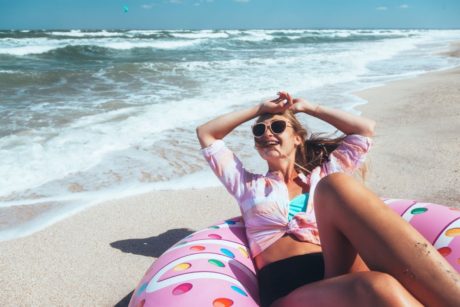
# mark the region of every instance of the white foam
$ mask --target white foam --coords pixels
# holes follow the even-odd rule
[[[111,37],[123,35],[123,33],[119,32],[108,32],[105,30],[93,32],[89,32],[78,30],[72,30],[70,31],[57,31],[49,32],[50,35],[57,36],[79,37],[94,37],[96,36]]]
[[[173,32],[171,33],[173,37],[181,38],[196,39],[206,39],[227,38],[230,36],[226,33],[222,32],[216,32],[208,30],[201,30],[203,31],[191,32],[177,32],[179,33]]]
[[[242,41],[251,41],[255,42],[267,40],[272,40],[274,37],[271,35],[262,30],[254,30],[250,31],[246,31],[243,33],[248,35],[247,36],[243,36],[235,37],[234,39]]]
[[[149,35],[161,33],[166,31],[162,30],[131,30],[125,33],[127,33],[137,35]]]
[[[168,49],[175,49],[189,47],[200,44],[204,40],[200,40],[196,39],[198,40],[170,41],[166,40],[160,41],[123,41],[102,43],[98,45],[113,49],[126,50],[136,48],[145,48]]]
[[[0,48],[0,54],[7,54],[11,55],[22,56],[32,54],[40,54],[45,53],[54,49],[56,49],[56,46],[52,46],[48,45],[49,46],[31,46],[11,47],[4,47]]]
[[[93,38],[71,39],[59,39],[57,40],[41,38],[21,39],[6,39],[0,40],[0,54],[7,54],[19,56],[34,54],[42,54],[50,51],[69,46],[96,46],[121,50],[127,50],[137,48],[175,49],[184,48],[198,45],[204,41],[203,39],[187,40],[171,40],[173,39],[156,40],[132,38],[114,38],[108,37],[106,38]]]

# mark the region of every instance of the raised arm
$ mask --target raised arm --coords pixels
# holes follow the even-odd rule
[[[241,110],[228,113],[220,116],[196,128],[197,136],[200,142],[202,148],[208,147],[210,145],[217,139],[222,139],[234,129],[241,124],[258,116],[265,113],[280,113],[292,106],[292,100],[288,101],[280,96],[273,100],[268,100],[254,106]]]
[[[222,139],[234,129],[241,124],[256,117],[260,114],[260,106],[254,106],[252,107],[222,115],[204,124],[197,127],[196,131],[201,147],[203,148],[207,147],[213,143],[218,139]]]
[[[295,112],[302,112],[320,119],[332,125],[347,135],[352,134],[357,134],[369,137],[374,136],[375,121],[364,117],[355,115],[341,110],[319,105],[313,104],[301,98],[291,98],[289,94],[285,92],[282,92],[280,97],[284,98],[288,101],[292,100],[292,105],[291,109]]]

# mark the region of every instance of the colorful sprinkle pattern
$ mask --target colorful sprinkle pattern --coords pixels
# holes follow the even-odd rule
[[[207,306],[212,307],[247,306],[258,306],[258,288],[254,265],[250,257],[243,221],[239,216],[196,232],[175,244],[153,263],[139,284],[131,299],[129,306],[133,307],[144,306]],[[428,239],[455,269],[460,272],[460,210],[430,203],[419,203],[411,200],[385,199],[386,203],[404,219],[413,225],[423,236]]]

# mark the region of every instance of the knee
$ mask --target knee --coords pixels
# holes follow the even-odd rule
[[[321,179],[320,180],[317,185],[316,190],[319,194],[323,194],[320,192],[329,192],[340,191],[342,187],[343,187],[355,182],[354,178],[344,173],[338,172],[337,173],[333,173],[326,176]]]
[[[334,201],[343,198],[347,194],[356,189],[354,187],[357,183],[352,177],[343,173],[333,173],[322,178],[318,183],[315,190],[314,201],[316,203],[321,203],[321,208],[326,204],[330,204],[337,203]]]
[[[359,297],[365,298],[370,304],[380,306],[378,305],[391,306],[399,306],[406,305],[406,301],[407,291],[393,276],[381,272],[369,271],[358,275],[354,282],[354,288],[355,294]]]
[[[354,284],[356,291],[363,293],[361,294],[368,293],[375,293],[384,292],[390,289],[396,280],[390,275],[386,273],[379,272],[373,271],[367,271],[369,272],[358,273],[356,280],[355,279]]]

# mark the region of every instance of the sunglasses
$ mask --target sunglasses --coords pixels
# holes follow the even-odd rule
[[[256,124],[252,126],[252,132],[254,136],[254,137],[258,138],[263,136],[268,126],[268,129],[274,134],[280,134],[284,132],[287,126],[289,126],[286,121],[282,120],[275,120],[267,124],[262,122]]]

